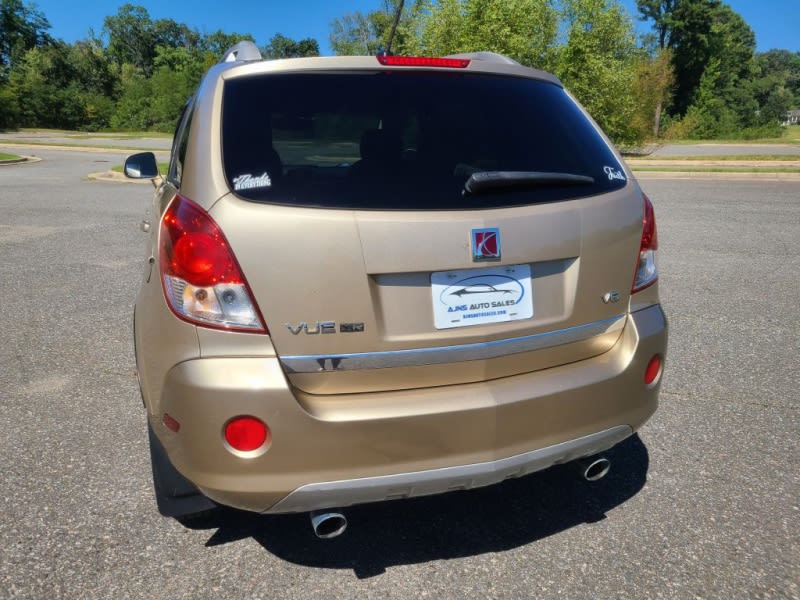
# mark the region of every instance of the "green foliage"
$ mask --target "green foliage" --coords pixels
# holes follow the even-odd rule
[[[755,56],[755,76],[751,83],[753,96],[760,109],[760,121],[765,122],[782,122],[788,110],[800,107],[800,52],[792,53],[786,50],[771,50]]]
[[[695,101],[701,81],[707,67],[714,58],[720,62],[716,76],[719,95],[723,96],[728,107],[738,112],[738,118],[750,121],[755,113],[754,105],[751,99],[743,95],[738,82],[748,80],[752,74],[755,39],[753,31],[738,14],[720,0],[636,0],[643,20],[652,20],[660,49],[669,48],[672,52],[672,62],[676,81],[673,107],[676,114],[683,115]]]
[[[319,46],[316,40],[311,38],[307,38],[297,41],[277,33],[269,42],[262,51],[264,58],[278,59],[283,58],[293,58],[315,56],[319,56]]]
[[[331,32],[329,38],[329,42],[334,52],[338,55],[354,56],[361,55],[376,55],[380,45],[380,33],[374,23],[370,20],[369,16],[356,11],[356,13],[348,13],[334,20],[331,24]]]
[[[126,65],[123,69],[121,81],[122,93],[110,122],[113,129],[172,132],[182,108],[197,86],[203,73],[203,53],[180,48],[169,48],[159,47],[154,61],[155,71],[151,77],[146,77],[137,69],[131,65]]]
[[[636,133],[636,137],[640,139],[659,137],[661,130],[661,120],[672,99],[672,88],[674,84],[674,73],[671,62],[671,52],[668,47],[656,51],[654,56],[640,50],[635,61],[632,93],[635,109],[631,126]]]
[[[567,28],[567,43],[559,50],[556,73],[567,87],[584,106],[608,135],[619,144],[632,144],[641,140],[642,132],[632,126],[636,108],[632,92],[636,75],[635,40],[632,23],[617,0],[562,0],[562,9]]]
[[[0,0],[0,76],[2,76],[5,69],[13,65],[20,57],[25,52],[35,47],[47,44],[52,40],[46,30],[50,29],[50,24],[44,15],[33,5],[23,3],[22,0]]]
[[[9,75],[9,86],[17,98],[25,98],[25,102],[18,103],[18,125],[34,127],[56,127],[78,129],[107,127],[113,111],[113,101],[110,96],[114,92],[116,79],[100,48],[89,42],[79,42],[73,45],[68,45],[61,42],[54,42],[49,45],[30,49],[12,68]]]
[[[0,131],[11,129],[15,129],[18,125],[19,121],[19,108],[16,96],[13,91],[6,86],[0,84]]]
[[[696,95],[696,99],[687,112],[687,117],[696,123],[689,136],[696,139],[710,139],[724,134],[731,131],[735,128],[735,118],[732,112],[726,105],[723,99],[715,93],[720,79],[720,62],[715,57],[707,66],[701,79]]]
[[[146,72],[152,65],[155,49],[155,39],[152,29],[153,25],[148,12],[144,7],[125,3],[114,16],[107,16],[104,20],[103,34],[108,38],[107,50],[113,61],[118,65],[130,64]]]
[[[345,14],[331,23],[330,43],[336,54],[376,54],[387,46],[398,7],[404,6],[391,49],[397,54],[441,55],[484,50],[499,52],[528,65],[555,72],[615,141],[628,144],[661,132],[660,117],[666,134],[683,138],[762,138],[776,135],[788,109],[800,107],[800,54],[781,49],[755,55],[755,36],[747,23],[722,0],[636,0],[641,19],[653,23],[652,45],[637,49],[630,20],[614,0],[378,0],[374,12]],[[228,48],[252,35],[217,31],[204,35],[173,19],[152,19],[144,7],[126,3],[104,20],[103,35],[68,44],[48,36],[50,25],[43,13],[23,0],[0,0],[0,130],[20,126],[86,129],[121,129],[172,131],[181,108],[206,71]],[[265,56],[275,58],[319,55],[319,45],[312,39],[294,40],[278,33],[264,47]]]
[[[800,54],[777,50],[755,56],[755,36],[749,25],[722,0],[636,0],[642,20],[651,20],[660,47],[670,49],[675,77],[674,95],[669,122],[669,134],[706,139],[717,137],[732,139],[770,136],[775,134],[788,109],[800,104]]]
[[[155,68],[154,63],[159,47],[182,48],[189,50],[200,50],[202,45],[202,36],[184,24],[169,19],[151,20],[149,13],[144,7],[125,3],[114,16],[109,16],[104,19],[103,33],[108,39],[108,53],[117,65],[131,64],[150,76]]]
[[[200,46],[203,50],[211,55],[215,61],[220,59],[226,51],[239,42],[247,40],[255,43],[255,39],[248,33],[243,34],[237,33],[226,33],[221,30],[217,30],[204,36],[200,42]]]
[[[331,23],[329,42],[336,55],[376,55],[387,47],[392,24],[397,10],[400,5],[400,0],[384,0],[380,9],[365,14],[358,12],[345,14]],[[413,44],[415,36],[414,31],[418,14],[420,10],[421,0],[416,0],[402,12],[401,17],[392,46],[393,54],[405,54],[414,53],[409,42]]]
[[[123,65],[121,83],[122,93],[110,123],[112,129],[125,129],[146,131],[152,127],[154,120],[150,114],[153,89],[151,81],[143,75],[132,65]]]
[[[672,47],[671,41],[673,26],[674,28],[673,14],[677,4],[681,0],[637,0],[636,3],[641,16],[639,20],[652,20],[654,29],[656,33],[657,48],[661,50]]]
[[[553,68],[553,47],[557,36],[558,14],[549,0],[441,0],[437,2],[429,1],[422,5],[418,18],[419,24],[419,37],[414,49],[422,55],[443,55],[484,50],[504,54],[526,65],[544,69]]]

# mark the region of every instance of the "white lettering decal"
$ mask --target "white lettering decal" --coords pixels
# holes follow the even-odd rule
[[[619,170],[609,166],[605,166],[604,169],[605,174],[607,175],[609,180],[617,180],[626,181],[625,175]]]
[[[265,171],[262,175],[255,177],[250,174],[243,174],[234,178],[233,180],[234,190],[245,190],[258,188],[271,187],[272,183],[268,174]]]

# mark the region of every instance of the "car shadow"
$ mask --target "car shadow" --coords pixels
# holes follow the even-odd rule
[[[490,487],[429,497],[361,505],[343,509],[349,524],[345,533],[331,540],[319,540],[313,534],[307,514],[264,516],[224,508],[208,522],[195,528],[217,529],[205,544],[210,547],[252,538],[275,556],[298,565],[337,569],[352,569],[359,579],[381,575],[389,566],[455,558],[507,550],[531,543],[578,525],[603,520],[607,512],[637,494],[644,485],[649,464],[648,452],[638,435],[634,435],[604,454],[611,462],[611,472],[599,482],[585,482],[573,465],[560,465],[539,473]]]

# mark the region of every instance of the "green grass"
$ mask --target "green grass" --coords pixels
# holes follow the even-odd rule
[[[794,155],[751,154],[743,154],[741,155],[697,155],[675,156],[657,156],[637,157],[636,160],[660,161],[704,161],[796,161],[800,160],[800,154]]]
[[[20,156],[13,154],[6,153],[0,152],[0,161],[11,160],[17,160],[21,158]]]
[[[682,145],[707,144],[734,144],[738,145],[759,144],[785,144],[800,145],[800,125],[793,125],[785,128],[780,136],[754,139],[716,139],[694,140],[687,139],[681,140],[662,140],[663,143]]]
[[[766,167],[762,168],[754,167],[736,167],[714,166],[703,167],[687,166],[637,166],[632,167],[633,172],[678,172],[701,173],[765,173],[769,174],[776,173],[781,173],[800,174],[800,168],[780,167]]]

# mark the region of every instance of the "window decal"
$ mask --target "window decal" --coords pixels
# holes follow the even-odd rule
[[[265,171],[262,175],[254,177],[252,174],[243,174],[238,176],[233,179],[234,189],[235,191],[271,187],[272,183],[271,179]]]

